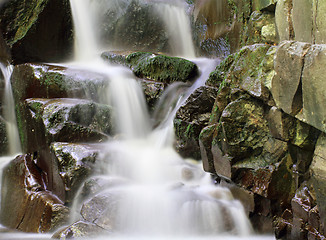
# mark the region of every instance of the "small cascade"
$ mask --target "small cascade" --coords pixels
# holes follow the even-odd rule
[[[89,62],[95,59],[98,53],[98,41],[97,32],[92,29],[96,28],[95,22],[96,22],[95,18],[92,18],[93,15],[89,14],[91,6],[91,2],[88,0],[83,0],[82,5],[80,0],[70,0],[71,9],[74,17],[73,20],[74,25],[75,41],[75,61],[82,62]]]
[[[163,121],[154,129],[151,125],[151,121],[140,85],[136,81],[128,69],[100,64],[98,60],[93,61],[87,61],[88,69],[107,75],[110,82],[107,99],[107,103],[111,104],[115,110],[117,134],[114,139],[107,142],[104,153],[104,162],[107,162],[106,168],[107,176],[124,180],[126,184],[102,190],[103,193],[108,193],[113,198],[111,202],[115,207],[108,211],[108,219],[113,219],[111,225],[118,237],[184,237],[195,236],[199,237],[216,236],[223,234],[230,234],[240,236],[250,235],[251,231],[251,226],[239,201],[233,199],[232,195],[228,189],[213,185],[209,175],[203,171],[199,164],[181,158],[173,148],[174,133],[173,126],[173,119],[177,110],[186,100],[195,89],[203,85],[209,74],[216,65],[216,60],[204,61],[198,59],[197,63],[202,72],[201,76],[192,87],[184,87],[178,98],[173,105],[169,106]],[[154,2],[162,15],[171,36],[171,45],[175,46],[174,55],[195,57],[195,52],[192,45],[190,25],[184,9],[180,4],[162,3]],[[76,60],[84,62],[91,59],[91,47],[95,53],[98,49],[96,45],[97,40],[92,40],[90,36],[97,37],[90,26],[91,18],[85,16],[85,11],[90,5],[90,1],[71,0],[75,26],[76,38],[82,37],[86,43],[85,47],[76,48],[77,56]],[[82,22],[81,16],[89,22],[87,24]],[[173,31],[177,24],[179,29]]]
[[[190,20],[186,13],[184,3],[177,1],[173,3],[169,2],[160,2],[154,3],[154,6],[158,15],[160,15],[164,22],[169,36],[169,42],[172,49],[172,55],[177,56],[184,57],[192,59],[196,57],[194,43],[193,44],[192,33],[190,24]]]
[[[8,154],[13,155],[17,154],[21,152],[21,147],[19,135],[17,126],[14,101],[11,84],[10,79],[13,70],[13,66],[9,65],[7,66],[0,63],[0,69],[4,78],[5,84],[5,90],[3,100],[3,113],[6,123],[7,138],[8,140],[9,150]]]

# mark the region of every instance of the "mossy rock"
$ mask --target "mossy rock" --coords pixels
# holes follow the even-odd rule
[[[3,32],[4,38],[11,49],[12,55],[12,59],[15,64],[27,62],[61,62],[72,55],[73,45],[72,23],[70,5],[68,0],[11,0],[5,2],[0,9],[0,27]]]
[[[137,77],[149,79],[163,82],[168,84],[176,81],[187,82],[193,80],[198,74],[198,70],[197,65],[192,62],[188,60],[176,57],[171,57],[163,55],[150,55],[145,57],[142,53],[140,56],[137,56],[137,65],[133,65],[132,69],[134,73]]]

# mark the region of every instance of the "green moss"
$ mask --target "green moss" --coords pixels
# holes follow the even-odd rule
[[[136,76],[153,80],[160,81],[166,83],[171,83],[177,81],[187,82],[191,80],[198,74],[198,70],[196,65],[192,62],[188,60],[176,57],[171,57],[163,55],[155,55],[147,53],[137,53],[127,56],[128,61],[133,64],[133,71]]]
[[[9,37],[8,42],[11,46],[12,45],[24,37],[29,30],[30,30],[37,20],[39,14],[43,11],[45,7],[49,0],[14,0],[8,2],[3,8],[1,12],[1,25],[5,27]]]

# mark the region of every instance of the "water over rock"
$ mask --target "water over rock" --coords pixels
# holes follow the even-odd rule
[[[97,174],[105,173],[101,172],[100,159],[101,151],[103,146],[99,144],[85,144],[57,142],[51,143],[51,152],[57,162],[59,174],[62,179],[64,184],[65,194],[65,203],[70,205],[76,195],[77,191],[85,180],[92,175]]]
[[[68,219],[69,210],[57,196],[47,189],[47,177],[45,173],[39,169],[35,163],[36,159],[33,155],[28,154],[16,157],[16,159],[10,162],[3,171],[3,185],[1,197],[1,223],[8,227],[26,232],[37,232],[41,233],[50,231],[65,223]]]
[[[64,60],[71,55],[72,47],[72,23],[69,4],[68,0],[41,0],[15,1],[6,1],[0,11],[0,25],[6,41],[11,49],[12,58],[15,63],[34,62],[58,62]]]

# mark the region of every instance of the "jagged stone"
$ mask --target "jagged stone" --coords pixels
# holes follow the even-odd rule
[[[6,124],[3,118],[0,115],[0,156],[4,155],[9,152],[8,151],[9,146],[8,145],[8,140],[7,135]]]
[[[2,190],[1,199],[1,223],[8,227],[26,232],[37,232],[41,233],[53,230],[65,223],[68,219],[69,210],[63,204],[56,195],[47,190],[48,179],[46,177],[43,171],[35,165],[33,156],[29,155],[22,155],[17,157],[6,166],[3,172]]]
[[[144,80],[142,81],[141,82],[142,88],[144,92],[145,98],[150,111],[153,112],[157,103],[158,103],[159,98],[161,97],[165,89],[165,84],[163,83],[158,82],[154,81],[148,81]]]
[[[289,41],[283,41],[279,47],[276,53],[275,60],[275,70],[276,74],[273,78],[272,83],[272,94],[277,106],[285,112],[289,114],[296,115],[302,108],[302,91],[301,78],[304,61],[304,57],[310,48],[310,44],[306,43],[295,42]]]
[[[12,56],[13,61],[17,64],[27,62],[61,62],[71,56],[73,46],[72,27],[72,22],[69,1],[65,0],[13,0],[5,2],[0,11],[0,26],[3,31],[4,37],[11,48]]]

